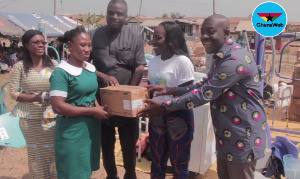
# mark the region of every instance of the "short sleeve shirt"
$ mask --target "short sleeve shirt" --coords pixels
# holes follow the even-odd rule
[[[228,39],[219,52],[215,54],[211,69],[208,75],[208,82],[203,85],[199,84],[186,88],[187,93],[175,100],[164,102],[168,110],[172,111],[185,108],[189,109],[210,102],[211,104],[211,114],[215,132],[217,153],[217,157],[238,163],[245,163],[250,162],[253,156],[255,160],[263,158],[266,145],[266,115],[260,91],[262,87],[260,81],[258,68],[251,54],[231,39]]]
[[[99,28],[95,30],[93,35],[92,42],[93,49],[92,54],[93,63],[97,70],[108,75],[116,77],[120,85],[129,85],[130,81],[136,67],[140,65],[146,65],[144,50],[144,45],[143,40],[141,34],[127,26],[123,26],[120,33],[116,36],[110,36],[108,32],[108,27],[104,26]],[[100,87],[104,87],[104,84],[100,83]]]
[[[64,61],[62,61],[54,71],[50,78],[50,96],[57,96],[66,97],[66,102],[73,105],[77,106],[82,105],[89,105],[95,102],[95,96],[98,86],[96,82],[97,78],[95,67],[93,65],[86,62],[86,68],[79,68],[71,65]]]
[[[171,58],[167,60],[163,60],[161,59],[161,55],[156,56],[150,60],[148,67],[148,80],[151,84],[158,85],[163,85],[169,87],[177,87],[180,85],[190,81],[194,80],[194,68],[192,63],[190,59],[187,57],[183,55],[178,55],[174,54]],[[156,96],[152,98],[163,102],[170,99],[174,99],[175,98],[171,95],[166,95],[162,96]]]

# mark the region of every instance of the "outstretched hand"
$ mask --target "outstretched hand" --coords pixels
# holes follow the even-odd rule
[[[174,95],[175,91],[175,88],[172,88],[161,85],[146,85],[148,86],[144,86],[147,88],[148,92],[155,92],[154,95],[154,96],[169,95]]]
[[[144,102],[146,103],[146,107],[144,108],[140,111],[139,110],[138,117],[157,117],[161,116],[165,114],[165,111],[162,105],[162,102],[158,101],[159,100],[150,99],[146,99]]]

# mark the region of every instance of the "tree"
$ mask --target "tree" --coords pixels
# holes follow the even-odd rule
[[[170,14],[171,18],[176,19],[181,19],[185,17],[185,15],[182,15],[178,12],[174,13],[176,12],[171,12]]]
[[[101,25],[100,21],[103,17],[103,15],[102,14],[98,15],[97,16],[94,12],[92,15],[89,11],[87,18],[86,19],[82,17],[81,13],[80,16],[80,18],[75,18],[78,20],[90,26],[97,27],[102,26],[102,23]]]
[[[162,16],[162,18],[166,19],[169,18],[168,14],[166,13],[165,12]]]

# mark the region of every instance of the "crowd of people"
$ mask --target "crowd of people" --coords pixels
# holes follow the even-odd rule
[[[107,9],[107,25],[87,33],[82,25],[66,32],[58,38],[59,42],[67,44],[69,58],[58,63],[45,54],[47,41],[39,30],[27,30],[22,38],[23,50],[13,49],[7,51],[10,60],[4,61],[13,67],[10,76],[10,94],[17,103],[11,114],[20,117],[20,126],[27,142],[28,164],[31,178],[87,179],[92,177],[92,172],[100,168],[100,153],[102,149],[103,165],[107,174],[107,179],[119,179],[114,156],[116,128],[118,130],[125,170],[124,179],[136,179],[136,142],[138,138],[138,119],[111,115],[101,103],[99,88],[118,85],[128,85],[139,86],[145,66],[144,41],[140,33],[125,25],[127,14],[127,3],[123,0],[110,0]],[[147,105],[139,112],[139,116],[150,117],[149,139],[152,160],[151,171],[151,179],[166,178],[166,164],[169,157],[173,170],[173,177],[177,179],[187,179],[189,175],[188,167],[194,130],[193,108],[210,102],[212,119],[215,131],[217,155],[218,175],[220,179],[253,179],[256,161],[263,157],[266,144],[266,117],[260,92],[259,73],[252,55],[239,45],[229,38],[229,21],[225,16],[216,14],[205,18],[201,28],[201,40],[207,53],[213,55],[213,62],[207,78],[194,85],[194,68],[189,56],[183,33],[178,25],[171,21],[162,22],[155,30],[152,43],[156,56],[150,60],[148,68],[148,90],[152,99],[145,100]],[[5,56],[1,46],[1,57]]]
[[[0,41],[0,72],[4,73],[9,72],[11,71],[16,63],[23,60],[24,58],[24,48],[23,44],[18,41],[22,40],[17,38],[15,39],[10,41],[10,45],[6,47],[6,43]],[[55,48],[53,49],[48,47],[47,51],[47,55],[52,59],[56,59],[58,58],[56,53],[54,49],[58,50],[57,51],[60,59],[68,60],[67,59],[69,55],[68,50],[69,49],[63,48],[63,43],[57,40],[55,44],[54,40],[48,43],[47,41],[48,46],[51,46]],[[6,41],[9,40],[8,38]]]
[[[12,40],[10,46],[8,47],[5,42],[0,43],[0,71],[11,71],[14,64],[15,64],[19,61],[23,60],[23,55],[24,57],[23,50],[23,46],[18,47],[17,42],[18,41]]]

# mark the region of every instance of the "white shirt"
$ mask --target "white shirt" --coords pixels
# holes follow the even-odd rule
[[[170,59],[166,60],[161,60],[161,55],[158,55],[151,59],[148,66],[148,80],[151,84],[158,85],[164,85],[168,87],[177,87],[182,84],[192,80],[194,80],[194,69],[193,65],[191,61],[188,57],[181,55],[173,55]],[[174,99],[174,97],[169,95],[164,95],[166,96],[159,96],[152,98],[163,102],[167,100]]]

